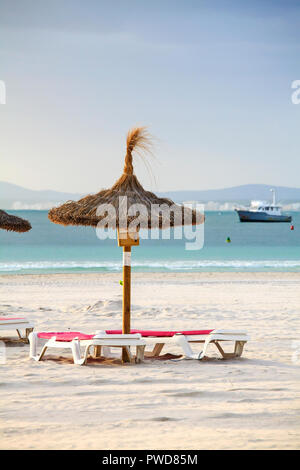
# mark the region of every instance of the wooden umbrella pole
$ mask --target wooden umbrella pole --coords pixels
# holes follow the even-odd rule
[[[131,246],[124,246],[123,249],[123,317],[122,334],[130,334],[130,324],[131,308],[130,310],[131,302]],[[130,358],[126,348],[123,348],[122,353],[122,358],[123,362],[130,362]]]
[[[130,319],[131,293],[131,246],[124,246],[123,249],[123,326],[122,330],[123,334],[130,334]]]
[[[123,334],[130,334],[131,312],[131,246],[135,246],[139,245],[139,241],[138,232],[129,235],[127,231],[125,233],[120,231],[118,233],[118,240],[119,246],[123,246],[123,319],[122,330]],[[127,349],[123,348],[122,354],[122,358],[123,362],[130,362],[130,358]]]

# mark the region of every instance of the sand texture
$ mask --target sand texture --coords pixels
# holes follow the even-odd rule
[[[117,361],[93,362],[84,367],[72,365],[70,360],[46,360],[39,363],[28,359],[29,345],[6,343],[7,362],[0,367],[0,449],[7,449],[277,449],[300,448],[300,274],[286,273],[224,273],[162,274],[133,274],[132,327],[152,329],[190,329],[227,328],[246,329],[251,336],[241,359],[225,361],[215,359],[203,362],[193,361],[148,360],[141,365],[120,365]],[[62,331],[68,329],[90,333],[96,330],[121,327],[122,289],[119,284],[120,274],[62,274],[58,275],[21,275],[0,277],[0,303],[1,315],[25,315],[34,322],[37,331]],[[180,355],[177,346],[165,351]],[[210,351],[212,357],[218,357],[212,345]],[[299,357],[296,349],[294,341],[298,341]],[[59,352],[51,351],[52,356],[60,356]]]

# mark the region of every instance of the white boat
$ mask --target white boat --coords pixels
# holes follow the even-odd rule
[[[264,201],[251,201],[251,206],[247,209],[235,209],[239,216],[240,222],[291,222],[293,217],[286,215],[282,215],[281,210],[281,206],[278,204],[276,204],[276,200],[275,189],[270,190],[273,194],[273,200],[271,204]]]

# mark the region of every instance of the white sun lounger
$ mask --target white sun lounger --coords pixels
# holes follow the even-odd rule
[[[214,344],[217,348],[223,359],[230,359],[242,356],[242,354],[245,343],[250,339],[246,331],[240,330],[232,330],[217,329],[213,330],[201,330],[179,331],[167,331],[131,330],[132,333],[140,333],[145,341],[147,346],[152,345],[153,349],[145,352],[145,356],[150,357],[158,357],[165,345],[175,345],[180,346],[184,354],[184,358],[189,359],[196,359],[201,360],[206,356],[207,350],[210,344]],[[234,342],[234,348],[233,352],[225,352],[221,344],[224,343],[231,343]],[[191,346],[197,343],[203,343],[203,348],[201,352],[194,352]],[[108,330],[107,333],[118,333],[118,330]]]
[[[16,330],[20,341],[24,342],[28,342],[28,338],[29,334],[33,331],[34,325],[27,319],[23,317],[0,317],[0,330]],[[23,337],[21,333],[23,329],[24,333]]]
[[[146,343],[142,338],[140,334],[118,334],[108,335],[104,332],[99,332],[94,335],[88,335],[78,332],[61,332],[57,333],[37,332],[31,332],[29,336],[30,346],[30,357],[36,361],[40,361],[48,348],[67,349],[71,350],[73,355],[74,364],[82,365],[86,364],[88,356],[90,355],[90,349],[94,347],[94,357],[99,357],[101,354],[101,348],[103,348],[103,355],[105,355],[105,348],[125,348],[131,361],[140,362],[144,360],[144,351]],[[40,353],[37,352],[39,340],[46,340],[47,340]],[[136,354],[135,358],[133,357],[130,348],[136,347]],[[81,347],[85,348],[83,355],[81,353]]]
[[[184,353],[186,359],[195,359],[202,360],[206,355],[209,344],[214,344],[217,348],[223,359],[230,359],[242,356],[242,354],[245,343],[250,339],[245,331],[221,330],[213,330],[212,332],[201,337],[201,335],[186,335],[178,333],[179,334],[174,335],[174,341],[179,345],[180,345]],[[234,342],[234,352],[225,352],[221,344],[224,342]],[[191,346],[194,343],[204,343],[202,351],[197,353],[194,352]]]

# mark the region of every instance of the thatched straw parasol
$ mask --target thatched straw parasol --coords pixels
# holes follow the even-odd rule
[[[145,127],[138,127],[130,130],[127,136],[127,147],[124,170],[122,175],[110,189],[101,191],[96,194],[86,196],[77,202],[69,201],[59,207],[50,209],[48,217],[52,222],[64,225],[79,225],[109,227],[118,228],[119,246],[123,246],[123,334],[130,333],[130,302],[131,280],[131,246],[139,245],[139,228],[147,229],[173,227],[187,224],[192,225],[203,223],[204,217],[195,211],[175,204],[172,200],[158,197],[153,193],[144,190],[134,173],[132,152],[143,153],[151,150],[151,140]],[[125,357],[123,352],[123,361]]]
[[[12,215],[9,214],[2,210],[0,210],[0,228],[9,231],[20,232],[20,233],[29,231],[32,228],[30,223],[26,220],[22,218]]]

